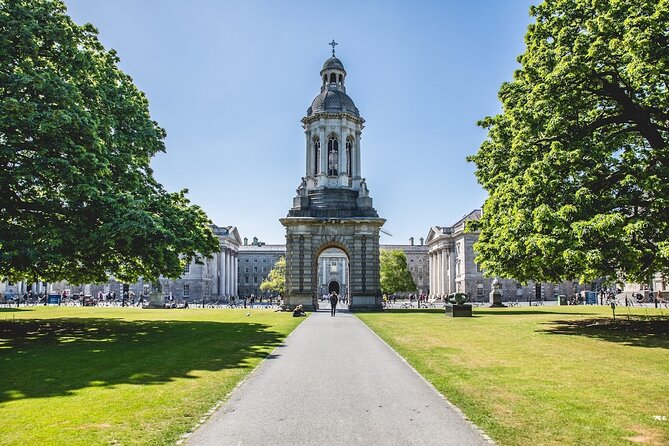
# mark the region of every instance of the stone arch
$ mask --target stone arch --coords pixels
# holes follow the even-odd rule
[[[319,292],[319,285],[318,281],[319,273],[319,257],[327,250],[333,248],[342,251],[347,258],[347,266],[348,270],[346,274],[347,281],[350,281],[351,266],[352,256],[351,258],[352,247],[347,246],[346,242],[337,236],[330,239],[322,239],[318,245],[318,240],[315,241],[312,257],[311,274],[312,281],[311,288],[314,294],[314,304],[317,305],[317,300]],[[348,290],[350,289],[349,283],[345,284],[339,284]]]
[[[284,300],[289,309],[299,304],[308,309],[318,308],[319,285],[318,280],[319,265],[318,258],[326,249],[335,248],[341,250],[348,260],[347,264],[346,291],[350,310],[378,309],[381,305],[379,258],[379,229],[386,220],[370,217],[330,218],[300,217],[288,217],[280,220],[286,228],[287,241],[286,250],[286,295]]]

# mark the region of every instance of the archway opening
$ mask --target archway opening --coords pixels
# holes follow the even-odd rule
[[[335,247],[328,247],[320,252],[317,262],[317,281],[315,289],[317,294],[318,308],[330,310],[330,294],[333,292],[337,294],[339,302],[337,308],[348,308],[350,302],[349,293],[350,263],[346,252],[339,248]]]
[[[337,293],[338,296],[340,293],[340,285],[338,281],[334,280],[330,282],[328,286],[328,292],[331,293]]]

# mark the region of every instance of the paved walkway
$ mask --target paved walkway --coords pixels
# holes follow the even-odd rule
[[[419,376],[353,314],[343,311],[334,318],[322,310],[309,316],[256,372],[232,394],[230,399],[202,426],[193,433],[187,441],[188,445],[402,445],[489,445],[477,431],[443,400],[441,396]]]

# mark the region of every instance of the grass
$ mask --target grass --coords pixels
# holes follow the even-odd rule
[[[154,445],[173,444],[184,433],[190,430],[206,412],[222,399],[264,359],[298,324],[303,318],[293,318],[290,313],[276,313],[265,310],[252,310],[251,316],[246,316],[247,310],[154,310],[122,308],[89,308],[35,307],[28,309],[0,309],[0,426],[0,444],[29,445]]]
[[[443,394],[464,411],[467,416],[501,445],[669,445],[669,319],[658,310],[617,308],[617,322],[612,324],[610,308],[602,307],[546,307],[514,309],[475,309],[473,318],[448,318],[440,310],[400,311],[359,314],[360,318],[387,342]],[[664,421],[654,416],[666,417]]]

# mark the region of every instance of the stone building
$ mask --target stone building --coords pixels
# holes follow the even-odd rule
[[[201,259],[201,264],[192,262],[184,267],[183,275],[177,279],[171,279],[163,278],[159,279],[165,296],[170,294],[179,301],[185,300],[192,302],[207,300],[224,300],[237,293],[237,274],[238,252],[241,241],[237,228],[233,226],[221,227],[212,224],[212,229],[219,241],[220,250],[210,258]],[[101,284],[93,284],[75,285],[64,281],[46,284],[42,283],[33,284],[32,288],[37,293],[44,291],[50,294],[61,294],[65,291],[69,295],[78,295],[80,292],[88,296],[97,296],[101,291],[103,294],[114,293],[119,300],[125,291],[131,292],[137,296],[143,293],[147,294],[153,292],[153,283],[141,280],[131,284],[125,284],[111,277],[108,282]],[[28,285],[24,283],[8,285],[7,282],[0,284],[0,293],[10,297],[24,292],[28,289]]]
[[[237,228],[233,226],[221,227],[212,225],[213,232],[218,237],[220,250],[210,258],[202,259],[202,264],[192,262],[185,266],[182,276],[178,279],[160,279],[164,294],[171,293],[178,300],[196,301],[209,300],[226,300],[237,294],[238,284],[238,276],[239,248],[241,244],[241,239]]]
[[[318,295],[322,297],[327,295],[332,291],[337,292],[340,296],[344,296],[348,295],[348,287],[349,269],[348,260],[346,256],[341,250],[335,249],[326,249],[319,258],[318,273],[319,280],[318,285]]]
[[[380,249],[397,250],[401,250],[405,253],[407,260],[407,266],[412,276],[417,287],[416,294],[428,294],[430,289],[430,268],[429,261],[428,246],[423,244],[423,238],[420,239],[420,244],[416,245],[412,236],[408,245],[381,245]]]
[[[265,294],[260,289],[260,285],[267,277],[269,273],[280,258],[285,256],[285,245],[271,244],[267,244],[260,242],[254,237],[252,244],[248,244],[247,238],[244,238],[244,243],[239,248],[238,279],[238,286],[237,295],[241,297],[247,297],[253,294],[257,296]]]
[[[478,238],[478,233],[466,231],[466,223],[471,220],[479,219],[481,215],[481,210],[475,210],[466,215],[452,226],[433,226],[429,231],[426,241],[429,258],[429,293],[431,297],[444,297],[452,293],[458,292],[469,294],[471,301],[488,301],[491,285],[494,278],[486,278],[475,261],[476,254],[473,246]],[[530,282],[524,285],[514,280],[501,278],[503,300],[507,301],[512,300],[524,301],[536,299],[540,297],[545,300],[553,299],[555,295],[562,294],[568,297],[587,287],[580,286],[575,282],[566,281],[558,284]]]

